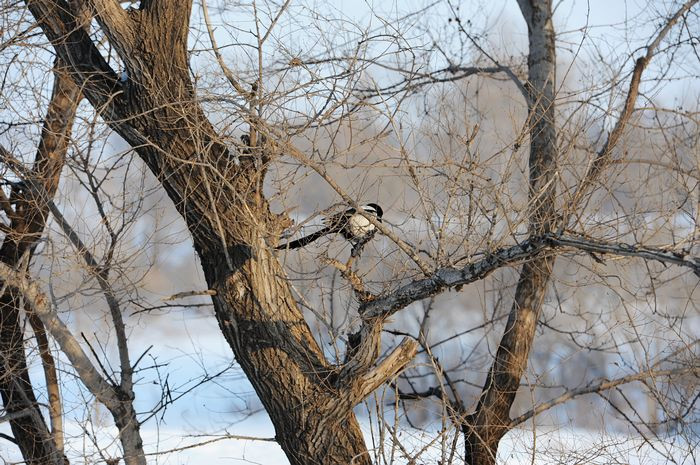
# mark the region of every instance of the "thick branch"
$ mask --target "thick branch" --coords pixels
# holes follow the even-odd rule
[[[82,382],[95,398],[109,410],[120,432],[120,438],[124,451],[124,460],[127,465],[145,465],[146,462],[139,430],[139,425],[133,405],[133,393],[121,387],[117,388],[106,381],[100,374],[71,332],[52,309],[47,298],[41,291],[36,283],[29,280],[25,273],[16,271],[4,263],[0,263],[0,277],[5,285],[12,287],[23,295],[27,303],[34,313],[42,322],[47,331],[51,334],[76,371]]]
[[[350,266],[332,258],[324,257],[322,260],[337,269],[352,288],[357,298],[360,302],[365,302],[374,298],[374,295],[367,291],[366,292],[365,286],[361,278],[354,272]]]
[[[104,103],[112,99],[120,99],[114,95],[122,89],[116,74],[107,63],[93,43],[89,35],[82,27],[80,18],[69,6],[65,0],[26,0],[27,6],[54,47],[59,57],[66,63],[70,65],[70,70],[73,78],[91,102],[96,108],[108,112],[102,116],[113,121],[119,121],[126,115],[113,113],[121,105],[110,105],[103,107]]]
[[[346,359],[338,376],[336,385],[340,386],[345,386],[354,384],[358,379],[366,374],[379,356],[381,347],[381,334],[383,323],[382,319],[374,319],[372,320],[364,320],[360,329],[357,333],[350,336],[346,353]]]
[[[531,27],[532,19],[531,20],[532,14],[532,7],[531,0],[517,0],[519,7],[521,10],[522,15],[526,22],[529,28]]]
[[[577,235],[556,235],[552,234],[546,236],[545,239],[552,247],[564,247],[593,253],[632,257],[674,265],[692,270],[700,278],[700,259],[697,257],[689,256],[684,252],[680,252],[669,250],[665,248],[657,248],[640,245],[633,245],[625,243],[613,243]]]
[[[24,417],[32,415],[32,410],[29,408],[2,415],[0,415],[0,423],[11,421]]]
[[[360,306],[359,313],[366,318],[386,317],[416,301],[429,297],[449,288],[465,285],[482,279],[501,267],[514,266],[533,259],[546,252],[557,252],[561,249],[570,249],[593,253],[632,257],[661,262],[691,269],[696,275],[700,276],[700,259],[665,249],[603,241],[578,235],[563,235],[551,233],[531,238],[519,244],[503,248],[488,254],[482,259],[459,268],[446,267],[438,269],[430,278],[420,279],[400,287],[387,295],[381,296]]]
[[[110,43],[117,44],[123,49],[132,46],[135,38],[135,33],[131,19],[125,10],[121,6],[117,0],[87,0],[91,7],[98,22],[110,41]]]
[[[404,338],[398,346],[385,358],[375,367],[371,369],[358,380],[357,385],[353,393],[354,403],[360,402],[383,384],[397,376],[413,358],[417,352],[418,348],[418,343],[414,340],[410,338]]]

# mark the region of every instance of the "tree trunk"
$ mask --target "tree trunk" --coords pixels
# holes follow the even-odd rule
[[[466,462],[471,465],[494,465],[499,441],[510,429],[510,411],[526,367],[536,328],[555,258],[545,256],[526,263],[522,268],[513,305],[493,364],[490,370],[475,412],[464,425]],[[557,135],[555,123],[555,36],[552,21],[551,0],[519,0],[519,4],[528,27],[529,46],[528,65],[528,119],[530,127],[529,185],[530,211],[530,235],[537,235],[549,232],[554,218],[556,190],[555,177],[557,157]]]
[[[74,78],[94,107],[99,108],[106,122],[132,145],[163,186],[189,228],[209,286],[218,292],[213,301],[220,328],[274,423],[278,441],[292,464],[371,464],[346,388],[335,384],[337,371],[326,361],[292,295],[282,269],[274,255],[273,247],[283,227],[278,216],[271,214],[261,191],[266,164],[272,155],[265,146],[231,150],[219,142],[217,134],[198,105],[189,75],[186,43],[191,2],[142,1],[140,9],[127,12],[112,0],[95,1],[97,20],[126,65],[127,79],[119,80],[82,29],[64,1],[27,0],[28,7],[60,56],[73,66]]]
[[[334,372],[326,362],[287,286],[280,286],[277,281],[283,272],[271,249],[262,238],[251,238],[249,246],[240,245],[232,249],[235,270],[231,272],[220,254],[202,257],[202,263],[209,286],[217,291],[214,301],[218,322],[238,361],[246,373],[275,425],[276,437],[292,464],[370,464],[359,426],[351,409],[344,406],[334,394],[333,386]]]
[[[6,411],[10,413],[25,411],[25,415],[10,421],[11,430],[25,461],[30,464],[68,463],[63,455],[60,442],[56,443],[49,432],[37,403],[27,369],[26,357],[24,351],[24,334],[21,322],[21,301],[13,291],[7,290],[0,298],[0,353],[3,370],[0,374],[0,392]],[[42,186],[49,197],[53,197],[57,188],[66,153],[77,106],[80,99],[80,91],[57,61],[54,71],[54,86],[33,168],[30,173]],[[26,188],[13,189],[10,201],[15,207],[14,215],[10,216],[11,223],[0,250],[0,261],[12,267],[17,266],[24,256],[27,264],[44,228],[49,209],[44,203],[36,200]],[[50,352],[42,352],[43,359],[51,358]],[[56,394],[58,386],[49,386],[49,390]],[[54,412],[52,416],[56,415],[55,408],[58,402],[52,402]],[[56,377],[47,376],[47,384]],[[36,327],[39,332],[44,328]],[[52,369],[45,364],[45,369]]]
[[[128,398],[123,401],[119,407],[110,409],[118,429],[123,451],[123,457],[125,465],[145,465],[147,463],[143,448],[143,442],[140,433],[140,425],[137,419],[133,404],[133,399]]]

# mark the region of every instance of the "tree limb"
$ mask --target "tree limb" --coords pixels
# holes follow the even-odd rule
[[[85,385],[98,400],[106,406],[114,408],[118,406],[119,402],[113,387],[102,378],[70,331],[51,308],[46,297],[35,282],[29,280],[25,274],[14,270],[6,264],[0,262],[0,276],[5,284],[17,289],[24,297],[31,308],[42,321],[44,325],[56,340]]]
[[[353,393],[355,403],[360,402],[383,384],[398,375],[413,358],[417,352],[418,348],[418,343],[413,339],[405,337],[397,347],[377,365],[371,369],[358,380],[356,388]]]
[[[119,44],[122,46],[132,46],[136,35],[133,27],[133,23],[126,10],[121,7],[118,0],[82,0],[89,3],[99,24],[109,39],[111,43]]]
[[[617,387],[621,385],[637,381],[641,381],[653,377],[667,377],[685,374],[692,374],[696,376],[700,376],[700,367],[693,367],[668,370],[663,370],[657,371],[651,370],[626,376],[611,380],[604,380],[596,382],[592,381],[583,387],[569,391],[551,400],[541,404],[511,420],[509,427],[515,427],[533,417],[545,411],[579,396],[593,393],[597,393]]]
[[[121,121],[125,115],[117,113],[120,104],[104,106],[105,101],[121,98],[113,94],[123,90],[116,73],[110,67],[94,44],[86,31],[82,28],[80,19],[65,0],[25,0],[29,9],[54,47],[59,57],[70,66],[68,70],[76,83],[99,112],[104,112],[103,116],[109,121]]]
[[[608,242],[574,234],[568,235],[551,233],[528,239],[519,244],[499,249],[486,255],[483,259],[469,263],[460,268],[446,267],[437,269],[431,277],[413,281],[383,296],[378,297],[361,305],[359,311],[364,318],[386,317],[416,301],[429,297],[445,289],[465,285],[482,279],[501,267],[514,266],[533,259],[544,253],[567,249],[611,255],[639,258],[688,268],[700,277],[700,259],[680,253],[663,249],[617,242]]]
[[[0,415],[0,423],[11,421],[25,416],[32,416],[32,410],[28,408],[21,410],[17,411]]]
[[[613,129],[608,136],[603,146],[594,159],[589,165],[576,191],[570,201],[568,207],[570,211],[575,208],[603,170],[611,163],[613,150],[619,141],[635,108],[635,103],[639,93],[639,88],[643,72],[651,61],[660,43],[679,19],[691,9],[699,0],[688,0],[669,18],[656,36],[647,47],[646,54],[636,60],[624,105],[621,113]],[[519,0],[520,4],[526,0]]]

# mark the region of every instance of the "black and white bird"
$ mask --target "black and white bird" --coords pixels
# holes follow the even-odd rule
[[[373,237],[376,232],[376,226],[369,221],[366,217],[359,213],[353,208],[351,208],[343,212],[331,216],[325,219],[326,226],[322,229],[314,233],[288,243],[277,246],[277,249],[294,249],[302,247],[328,234],[338,233],[353,244],[353,248],[352,255],[355,256],[357,251],[368,241]],[[374,217],[377,221],[381,222],[383,211],[381,207],[374,203],[369,203],[360,207],[366,215]]]

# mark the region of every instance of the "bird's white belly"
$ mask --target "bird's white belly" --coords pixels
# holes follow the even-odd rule
[[[352,236],[359,237],[364,236],[371,232],[375,229],[374,225],[370,223],[368,219],[358,214],[354,214],[349,220],[348,224],[348,228]]]

